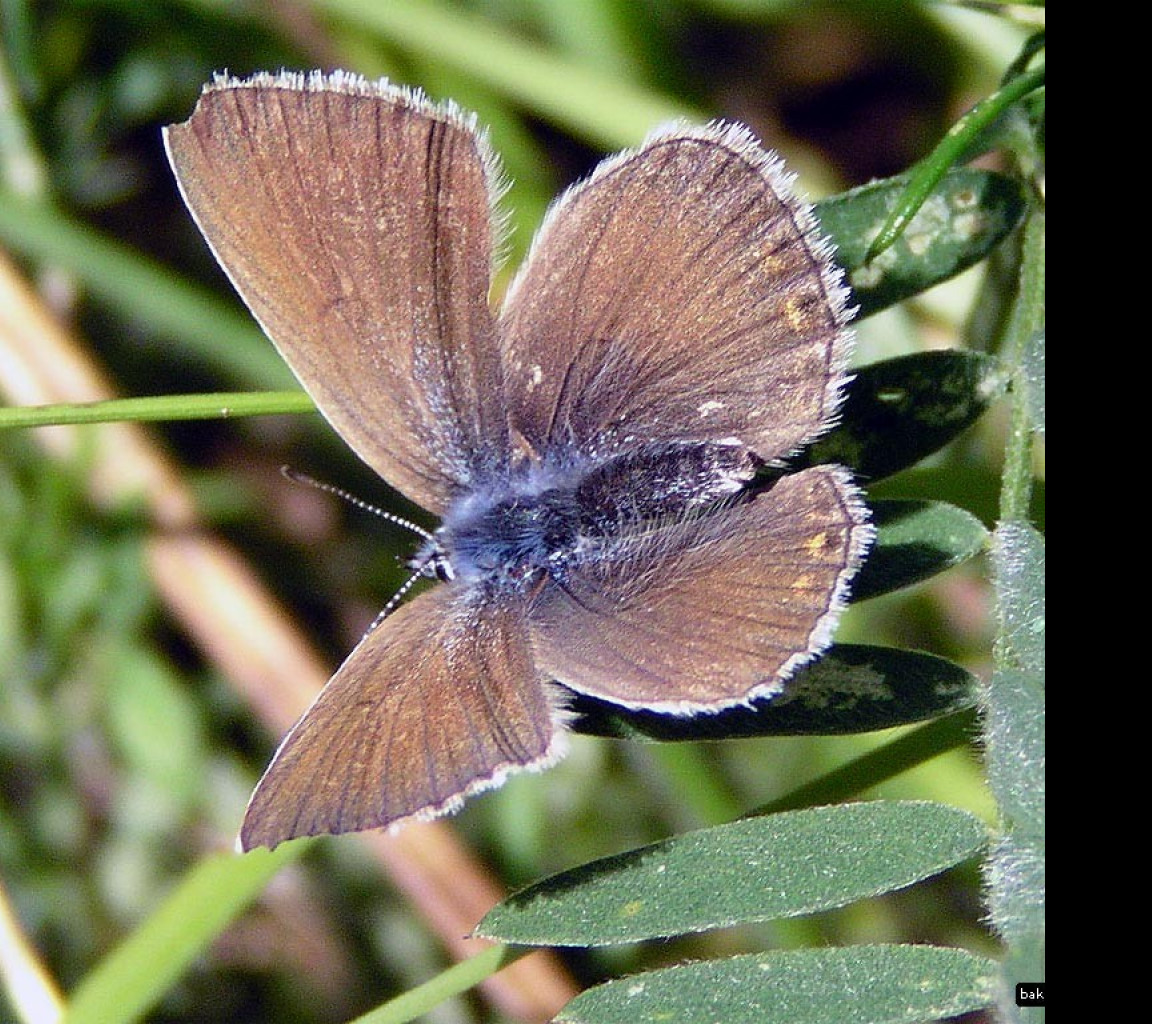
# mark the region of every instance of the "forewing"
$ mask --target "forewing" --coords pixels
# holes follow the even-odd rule
[[[505,456],[506,418],[488,300],[495,179],[494,161],[471,120],[452,108],[435,106],[417,94],[339,73],[328,75],[260,75],[244,81],[223,78],[206,88],[190,120],[165,130],[169,156],[185,200],[218,259],[241,295],[329,422],[367,463],[407,496],[437,513],[486,465]]]
[[[719,709],[775,692],[798,666],[826,648],[845,598],[847,584],[859,565],[872,534],[857,490],[839,468],[819,467],[780,479],[772,489],[697,520],[674,523],[652,533],[610,542],[577,567],[563,586],[554,583],[542,590],[529,616],[537,665],[570,688],[625,705],[684,714]]]
[[[508,773],[543,766],[557,757],[556,731],[544,684],[531,662],[521,608],[488,600],[451,583],[428,592],[399,608],[364,638],[286,738],[253,794],[241,830],[242,847],[272,846],[296,836],[341,833],[388,826],[409,817],[428,818],[455,810],[467,795],[499,784]]]
[[[817,235],[810,209],[796,198],[777,158],[763,151],[742,127],[716,125],[698,129],[669,129],[652,137],[639,151],[605,161],[588,181],[572,189],[554,205],[506,301],[500,325],[512,422],[533,450],[572,445],[586,450],[669,440],[738,440],[766,459],[780,458],[828,426],[839,400],[846,352],[846,294],[827,245]]]

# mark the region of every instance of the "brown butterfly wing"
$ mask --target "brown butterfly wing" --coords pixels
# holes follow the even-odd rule
[[[451,584],[434,588],[401,607],[364,638],[285,739],[250,800],[241,831],[241,847],[271,846],[301,835],[341,833],[388,826],[410,817],[430,818],[456,809],[466,796],[499,783],[507,773],[546,765],[558,755],[551,706],[530,656],[522,608]]]
[[[513,424],[535,451],[568,444],[587,450],[665,441],[738,441],[768,460],[788,453],[829,426],[845,379],[847,296],[808,207],[795,197],[778,160],[759,148],[749,134],[736,126],[671,130],[656,135],[636,152],[612,158],[555,204],[509,294],[499,323]]]
[[[437,513],[482,470],[505,458],[506,422],[488,295],[493,242],[490,212],[495,192],[494,161],[472,122],[453,108],[434,106],[414,93],[337,73],[333,76],[263,75],[244,81],[223,79],[206,89],[189,121],[165,130],[169,155],[186,202],[234,285],[329,422],[369,465],[410,498]]]
[[[845,598],[846,584],[857,569],[872,534],[857,490],[840,468],[819,467],[780,479],[770,490],[698,519],[669,524],[644,536],[609,542],[573,570],[563,585],[552,584],[541,592],[530,614],[533,645],[539,667],[575,690],[628,706],[683,713],[715,710],[774,692],[798,666],[825,648]]]

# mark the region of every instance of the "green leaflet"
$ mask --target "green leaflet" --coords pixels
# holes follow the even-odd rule
[[[529,886],[489,911],[476,930],[479,935],[508,942],[559,945],[595,945],[658,938],[737,924],[813,913],[907,886],[953,865],[975,853],[986,841],[985,827],[967,812],[938,803],[879,801],[814,808],[752,818],[684,834],[619,855],[594,861]]]
[[[661,1024],[668,1022],[722,1021],[728,1024],[916,1024],[978,1009],[991,1001],[995,962],[951,947],[889,945],[776,951],[674,966],[611,981],[576,996],[555,1019],[566,1024]]]

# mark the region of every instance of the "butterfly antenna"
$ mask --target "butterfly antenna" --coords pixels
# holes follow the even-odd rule
[[[414,533],[427,541],[434,541],[434,534],[411,521],[363,500],[336,486],[318,480],[287,466],[282,466],[281,471],[284,476],[294,482],[309,486],[342,499],[360,510],[368,512]],[[411,581],[406,587],[411,586]]]
[[[378,627],[380,623],[392,613],[399,605],[406,594],[421,576],[425,575],[426,566],[432,561],[434,556],[430,556],[417,566],[411,574],[387,602],[367,628],[364,635],[366,636]]]
[[[393,595],[366,629],[364,636],[369,634],[398,607],[405,595],[421,577],[427,574],[428,567],[436,560],[440,553],[434,534],[409,520],[382,509],[334,485],[323,482],[285,465],[281,467],[282,474],[294,482],[307,485],[340,498],[359,509],[373,514],[416,534],[433,545],[429,554],[417,563],[413,563],[414,570]]]

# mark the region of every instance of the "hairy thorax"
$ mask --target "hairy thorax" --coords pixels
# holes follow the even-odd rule
[[[546,576],[562,581],[583,559],[594,558],[606,545],[622,543],[664,524],[681,521],[740,491],[755,474],[759,461],[750,451],[736,444],[684,443],[637,450],[592,464],[525,463],[492,487],[479,487],[450,510],[434,539],[417,559],[443,578],[472,582],[483,581],[503,587],[524,588]]]

